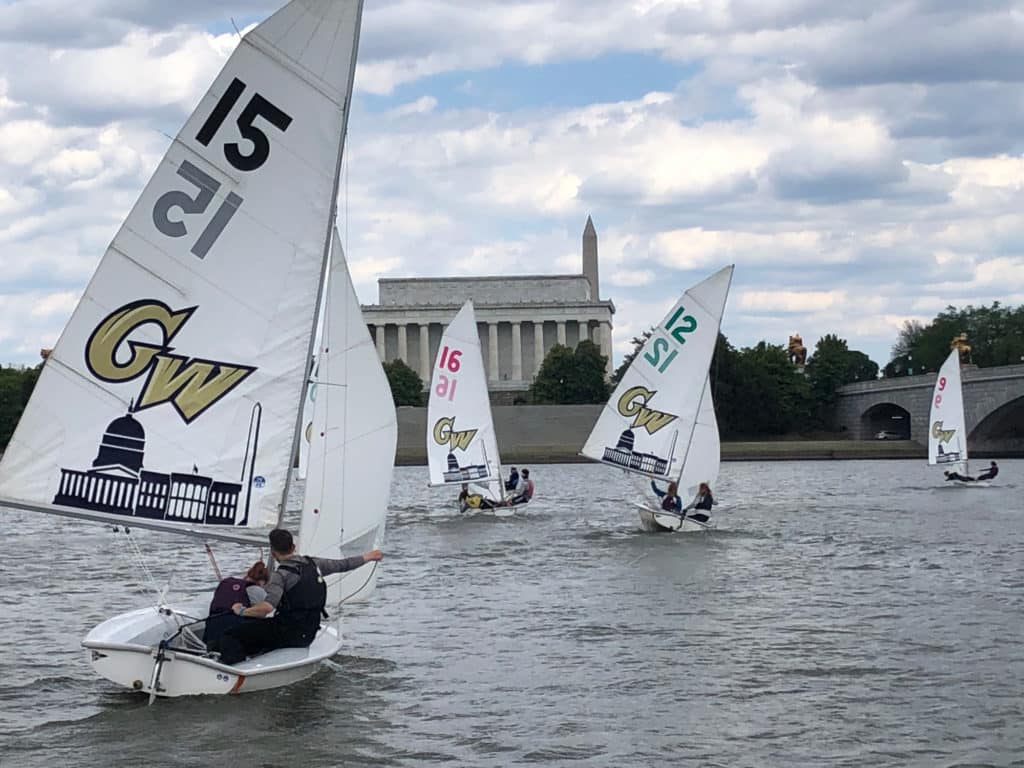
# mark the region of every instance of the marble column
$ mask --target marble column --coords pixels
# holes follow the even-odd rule
[[[566,323],[563,321],[559,321],[556,323],[557,333],[557,343],[564,346],[566,345]]]
[[[607,357],[606,375],[609,377],[614,373],[614,367],[612,357],[612,328],[610,323],[602,322],[599,327],[601,354]]]
[[[579,331],[579,342],[589,340],[589,328],[587,319],[578,321]]]
[[[429,343],[429,325],[422,322],[419,326],[419,357],[420,377],[428,386],[431,378],[431,367]]]
[[[512,334],[512,379],[520,382],[523,378],[522,342],[521,337],[521,322],[514,322],[511,324]]]
[[[498,334],[498,325],[494,322],[488,322],[488,329],[489,377],[490,381],[499,381],[499,376]]]
[[[379,324],[375,326],[375,338],[377,350],[379,357],[382,362],[386,362],[385,353],[386,355],[385,338],[385,326]]]
[[[535,364],[533,373],[534,379],[540,370],[544,359],[544,344],[543,321],[536,320],[533,322],[534,334],[534,358]]]
[[[404,363],[408,364],[409,360],[408,352],[407,325],[403,323],[398,325],[398,356]]]

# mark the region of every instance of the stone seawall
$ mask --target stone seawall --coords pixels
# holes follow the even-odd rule
[[[585,461],[578,453],[597,419],[603,406],[593,405],[567,406],[523,406],[494,406],[492,410],[503,464],[544,463],[559,463]],[[801,440],[780,439],[773,441],[741,442],[725,442],[722,446],[722,460],[784,460],[901,458],[920,459],[927,457],[925,447],[912,441]],[[425,464],[426,408],[398,408],[399,437],[396,463],[400,465]]]

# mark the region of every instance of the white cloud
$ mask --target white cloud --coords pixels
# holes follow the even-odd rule
[[[541,0],[530,3],[393,0],[368,6],[364,23],[341,209],[353,276],[363,301],[374,301],[376,276],[578,272],[582,222],[593,212],[600,239],[603,294],[616,301],[616,348],[623,352],[632,333],[658,321],[684,288],[727,262],[738,266],[723,328],[738,346],[768,336],[777,343],[799,328],[807,341],[834,330],[882,361],[903,318],[929,316],[950,302],[984,303],[1023,294],[1024,110],[1014,108],[1013,80],[1024,68],[1012,44],[1022,20],[998,0],[979,5],[868,2],[855,8],[806,0],[693,2]],[[67,297],[77,295],[170,139],[237,42],[235,33],[212,34],[194,24],[236,13],[268,13],[275,0],[164,3],[85,0],[56,14],[57,0],[28,0],[0,10],[0,191],[0,315],[7,324],[0,357],[32,360],[40,338],[58,332]],[[673,82],[637,82],[627,92],[586,79],[534,95],[503,73],[502,64],[586,61],[639,52],[681,63]],[[388,94],[405,85],[383,109],[365,94]],[[949,55],[933,56],[939,40]],[[422,79],[452,72],[443,82]]]

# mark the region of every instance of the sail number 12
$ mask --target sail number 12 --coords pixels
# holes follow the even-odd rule
[[[450,350],[448,346],[444,346],[438,359],[438,369],[447,371],[451,373],[457,373],[461,367],[460,358],[462,354],[461,350]],[[448,377],[444,372],[438,375],[438,382],[434,389],[438,397],[454,400],[457,383],[457,379]]]
[[[681,345],[686,343],[686,334],[692,333],[698,326],[697,320],[691,315],[684,315],[685,307],[680,305],[666,322],[663,328]],[[671,345],[667,338],[660,336],[653,340],[651,350],[644,353],[644,359],[661,373],[665,372],[678,354],[678,348],[673,350],[662,360],[662,354],[668,353]]]

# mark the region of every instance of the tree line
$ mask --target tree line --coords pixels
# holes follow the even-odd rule
[[[728,438],[755,437],[811,432],[830,429],[839,387],[849,383],[874,379],[879,375],[879,366],[835,334],[828,334],[819,339],[802,372],[791,360],[786,347],[765,342],[737,349],[720,333],[710,368],[711,387],[721,432]],[[914,375],[937,370],[950,352],[952,340],[964,333],[970,346],[969,361],[981,367],[1024,363],[1024,307],[1004,307],[998,301],[989,306],[948,307],[929,323],[907,322],[901,329],[883,374],[888,377]],[[607,359],[592,341],[583,341],[574,349],[556,344],[548,353],[526,399],[536,404],[573,404],[604,403],[623,372],[650,336],[649,331],[634,339],[634,347],[608,383],[605,379]],[[7,445],[42,367],[0,366],[0,450]],[[417,372],[400,360],[384,363],[396,405],[424,405],[424,383]]]
[[[927,325],[911,320],[904,324],[892,349],[892,358],[883,371],[886,377],[904,376],[936,371],[950,353],[952,339],[964,334],[970,349],[966,356],[969,362],[981,367],[999,366],[1024,363],[1024,305],[1015,308],[1002,306],[998,301],[989,306],[956,308],[950,305]]]

